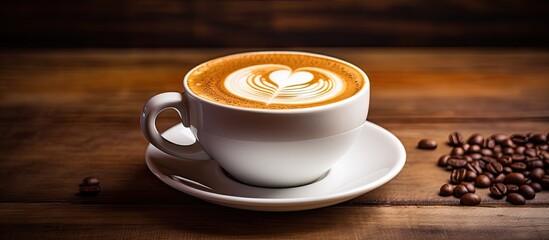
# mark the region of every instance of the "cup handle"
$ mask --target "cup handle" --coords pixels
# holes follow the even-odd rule
[[[180,145],[172,142],[164,138],[158,131],[156,127],[156,120],[159,113],[167,109],[173,109],[178,113],[184,126],[189,128],[188,104],[181,93],[173,92],[165,92],[157,95],[151,98],[146,104],[143,109],[140,122],[142,132],[149,142],[159,149],[171,155],[181,158],[197,160],[206,160],[211,158],[204,150],[197,139],[192,145]]]

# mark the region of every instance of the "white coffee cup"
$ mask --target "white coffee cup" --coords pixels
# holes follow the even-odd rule
[[[354,68],[363,76],[364,83],[361,89],[351,97],[330,104],[306,108],[275,110],[238,107],[219,103],[204,98],[191,91],[187,83],[188,77],[198,66],[188,72],[183,81],[184,93],[174,92],[161,93],[151,98],[144,107],[141,118],[141,128],[144,135],[155,147],[171,155],[185,159],[203,160],[213,159],[225,170],[236,179],[247,184],[264,187],[289,187],[302,185],[313,182],[324,175],[337,161],[341,159],[358,137],[366,120],[369,104],[369,81],[365,73],[356,66],[339,59],[311,53],[297,52],[298,54],[311,55],[330,59]],[[162,137],[156,128],[156,118],[164,109],[174,109],[180,114],[183,125],[191,130],[197,140],[194,144],[185,146],[174,143]]]

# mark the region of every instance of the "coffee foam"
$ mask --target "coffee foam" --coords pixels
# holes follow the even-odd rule
[[[362,88],[364,81],[362,74],[354,68],[350,66],[335,60],[319,56],[287,52],[267,52],[263,53],[240,54],[232,55],[212,60],[194,69],[187,77],[187,84],[194,94],[218,103],[241,107],[267,109],[289,109],[319,106],[342,100],[353,95]]]

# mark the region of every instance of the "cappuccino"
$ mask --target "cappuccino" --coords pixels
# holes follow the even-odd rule
[[[352,65],[339,60],[314,54],[287,52],[257,52],[232,55],[219,58],[209,61],[193,69],[187,76],[186,82],[190,90],[199,97],[222,104],[240,107],[264,109],[291,109],[312,107],[330,104],[351,97],[363,87],[365,80],[359,69]]]

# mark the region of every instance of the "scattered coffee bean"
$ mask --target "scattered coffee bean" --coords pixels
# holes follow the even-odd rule
[[[469,194],[470,193],[475,193],[476,191],[476,189],[472,183],[464,182],[460,183],[460,185],[462,185],[466,187]]]
[[[534,190],[535,192],[539,192],[542,191],[543,188],[541,184],[537,182],[533,182],[529,184]]]
[[[493,174],[498,174],[503,171],[503,167],[502,164],[496,161],[493,161],[486,165],[486,170]]]
[[[444,168],[451,169],[450,182],[458,185],[446,184],[441,187],[439,195],[444,196],[453,195],[460,198],[461,205],[476,205],[480,203],[480,197],[474,194],[475,187],[490,188],[490,196],[498,199],[507,196],[506,200],[514,204],[525,204],[527,200],[535,198],[536,193],[549,188],[549,133],[546,135],[538,133],[517,133],[509,136],[502,134],[495,134],[486,138],[477,133],[473,134],[465,141],[462,134],[454,130],[448,136],[448,145],[453,147],[449,154],[439,157],[437,165]],[[475,202],[478,197],[478,203]]]
[[[516,162],[510,165],[510,166],[513,170],[514,171],[518,171],[520,172],[526,170],[528,168],[526,164],[522,162]]]
[[[524,198],[528,200],[533,199],[535,198],[536,194],[534,189],[529,185],[524,184],[519,187],[519,192]]]
[[[529,139],[530,142],[536,144],[546,144],[548,143],[548,139],[547,136],[540,134],[533,134]]]
[[[462,134],[458,132],[453,132],[449,134],[449,142],[448,142],[450,146],[460,146],[464,143]]]
[[[439,194],[441,196],[449,196],[453,195],[454,190],[454,186],[450,184],[445,184],[441,186]]]
[[[508,166],[512,164],[513,163],[512,159],[509,155],[505,155],[498,158],[498,162],[502,164],[504,166]]]
[[[485,139],[483,146],[484,148],[493,149],[496,147],[496,142],[495,140],[491,138],[486,138],[488,139]]]
[[[457,168],[459,169],[454,169],[451,174],[450,178],[450,182],[456,184],[461,183],[465,179],[467,171],[465,168]]]
[[[514,184],[519,186],[523,183],[525,178],[523,174],[519,173],[516,173],[514,172],[509,174],[505,177],[504,182],[506,184]]]
[[[417,148],[422,149],[436,149],[437,147],[437,142],[435,140],[431,139],[421,139],[418,143],[418,144]]]
[[[469,169],[466,173],[464,180],[465,181],[469,182],[474,181],[477,177],[478,176],[476,172],[474,171],[469,171]]]
[[[506,201],[507,201],[515,205],[524,205],[526,202],[525,198],[521,195],[517,193],[511,193],[507,195]]]
[[[87,177],[83,179],[79,185],[79,191],[80,195],[86,196],[90,196],[97,195],[101,191],[101,187],[99,185],[100,183],[98,179],[94,177]]]
[[[482,174],[480,175],[479,175],[475,181],[475,185],[478,187],[483,188],[491,187],[490,186],[492,182],[490,178],[486,175]]]
[[[495,198],[503,198],[507,193],[507,188],[504,184],[500,183],[497,183],[490,187],[490,195]]]
[[[437,165],[441,167],[447,167],[448,159],[451,157],[448,155],[442,155],[439,159]]]
[[[450,158],[447,163],[448,165],[449,166],[453,168],[460,168],[464,167],[467,163],[467,161],[463,159],[454,158]]]
[[[99,180],[97,178],[93,177],[90,176],[85,178],[81,181],[80,186],[96,186],[100,184]]]
[[[456,186],[455,186],[453,194],[454,196],[459,198],[465,194],[468,193],[467,187],[463,185],[458,185]]]
[[[480,153],[480,152],[482,148],[478,145],[470,145],[470,146],[467,151],[469,153]]]
[[[451,155],[454,156],[461,156],[465,154],[465,150],[461,147],[454,147],[451,152]]]
[[[514,134],[510,136],[510,139],[517,145],[526,145],[524,144],[528,143],[528,139],[525,135],[519,134]]]
[[[518,193],[519,187],[517,185],[511,184],[505,184],[508,193]]]
[[[506,135],[502,134],[495,134],[490,137],[491,138],[495,140],[497,144],[501,144],[509,138]]]
[[[460,203],[461,205],[470,206],[475,206],[480,204],[481,202],[481,198],[477,194],[471,193],[465,193],[460,199]]]
[[[501,173],[495,177],[493,181],[493,183],[503,183],[506,176],[504,173]]]
[[[476,134],[471,135],[467,142],[468,144],[475,145],[482,145],[484,143],[484,139],[481,134],[476,133]]]
[[[540,181],[545,175],[545,170],[544,172],[543,168],[533,168],[530,174],[530,178],[535,181]]]

